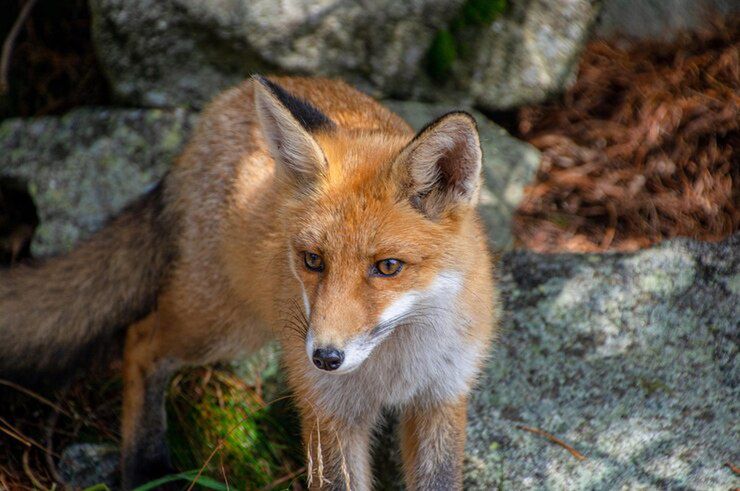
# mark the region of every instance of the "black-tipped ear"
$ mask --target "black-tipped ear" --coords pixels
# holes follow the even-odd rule
[[[332,129],[335,125],[333,121],[316,107],[308,102],[295,96],[276,83],[262,76],[256,75],[254,78],[270,91],[301,125],[307,131],[327,130]]]
[[[279,177],[300,185],[308,184],[314,181],[326,168],[326,160],[322,150],[307,128],[310,122],[325,118],[330,122],[320,111],[309,104],[294,97],[276,84],[263,77],[255,76],[254,90],[255,106],[261,128],[270,152],[276,163],[276,172]],[[304,120],[299,120],[285,104],[284,100],[293,105],[293,109],[303,111]]]
[[[475,118],[464,112],[453,112],[442,116],[422,129],[400,154],[396,161],[403,169],[408,180],[407,193],[412,205],[431,218],[437,217],[448,207],[455,204],[467,204],[473,206],[477,203],[481,181],[482,153]]]

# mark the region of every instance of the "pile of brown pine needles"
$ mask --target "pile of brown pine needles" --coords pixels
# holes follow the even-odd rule
[[[674,236],[687,236],[710,241],[720,240],[740,228],[740,19],[736,18],[706,33],[687,35],[672,43],[637,42],[624,49],[615,43],[593,42],[587,47],[581,62],[578,80],[559,101],[520,109],[518,117],[518,134],[543,152],[543,161],[535,183],[529,187],[515,220],[515,233],[521,246],[541,252],[574,251],[633,250]]]

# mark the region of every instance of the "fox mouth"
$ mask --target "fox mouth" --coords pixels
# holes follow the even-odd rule
[[[393,330],[394,326],[388,326],[378,325],[368,332],[358,335],[345,344],[342,349],[331,347],[316,347],[313,329],[308,330],[306,338],[306,353],[309,360],[315,369],[325,373],[339,375],[353,372],[364,363],[375,349]],[[337,359],[324,357],[323,353],[333,351],[339,353],[340,361],[336,363]],[[335,363],[330,365],[327,363]]]
[[[352,372],[361,366],[369,357],[373,351],[397,329],[405,325],[422,322],[426,319],[426,309],[420,309],[417,301],[417,293],[413,292],[399,303],[403,308],[390,309],[383,315],[378,323],[371,329],[358,335],[346,342],[342,348],[331,346],[316,346],[313,328],[306,328],[306,353],[309,361],[317,370],[327,373],[339,375]],[[317,359],[319,350],[333,350],[341,352],[342,361],[334,365],[325,365],[323,360]]]

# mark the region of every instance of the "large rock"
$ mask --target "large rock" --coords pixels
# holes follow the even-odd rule
[[[338,76],[380,97],[468,100],[488,109],[507,109],[521,103],[536,102],[563,89],[573,76],[578,56],[595,20],[600,0],[422,0],[369,2],[360,0],[224,0],[204,2],[199,0],[91,0],[94,41],[103,67],[118,97],[131,103],[156,107],[183,105],[199,107],[214,94],[253,72],[268,72]]]
[[[63,450],[57,465],[58,471],[66,487],[73,489],[87,489],[93,487],[97,489],[105,489],[100,485],[104,485],[111,489],[117,489],[119,474],[119,464],[120,458],[119,449],[115,446],[107,444],[78,443],[70,445]]]
[[[600,9],[601,0],[522,0],[512,1],[508,12],[481,32],[472,33],[470,56],[464,58],[453,69],[457,83],[471,92],[476,103],[484,108],[492,110],[509,109],[524,104],[542,101],[560,92],[575,80],[580,53],[588,39]]]
[[[436,29],[445,26],[464,0],[416,0],[400,2],[389,0],[373,2],[334,0],[224,0],[204,2],[199,0],[91,0],[94,39],[100,59],[116,94],[125,100],[152,106],[181,105],[200,105],[214,94],[255,71],[271,71],[342,76],[352,83],[389,90],[411,85]]]
[[[194,119],[192,114],[183,110],[131,110],[79,109],[61,117],[46,117],[29,120],[16,119],[4,121],[0,127],[0,175],[19,177],[28,183],[30,192],[38,209],[40,222],[32,246],[33,255],[40,256],[67,251],[82,237],[99,228],[104,220],[158,181],[182,146]]]
[[[740,412],[740,367],[738,363],[738,341],[740,337],[740,233],[718,245],[680,239],[630,255],[542,255],[517,251],[504,256],[500,272],[504,311],[503,332],[471,402],[466,489],[732,489],[740,482],[725,463],[739,461],[737,416]],[[536,435],[517,428],[520,424],[551,432],[584,454],[588,460],[578,461],[567,450]]]

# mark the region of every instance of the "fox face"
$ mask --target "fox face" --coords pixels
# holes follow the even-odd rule
[[[451,113],[433,122],[412,139],[409,135],[345,130],[304,101],[297,100],[263,78],[256,83],[255,101],[263,134],[276,164],[276,177],[285,188],[284,221],[286,259],[306,324],[305,348],[308,362],[318,369],[340,375],[357,369],[388,336],[401,326],[448,313],[446,307],[462,287],[467,230],[472,227],[480,182],[481,154],[475,121],[466,113]]]
[[[426,219],[408,204],[397,202],[394,196],[359,196],[342,190],[345,186],[339,185],[334,189],[327,189],[317,197],[303,201],[304,212],[291,231],[288,258],[292,272],[301,289],[302,302],[309,326],[305,348],[310,360],[320,369],[344,373],[358,367],[375,347],[399,325],[424,312],[415,308],[422,295],[446,267],[446,253],[454,249],[454,244],[447,244],[443,233],[445,226]]]

